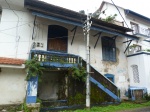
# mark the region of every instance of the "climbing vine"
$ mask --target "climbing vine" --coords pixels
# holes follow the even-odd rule
[[[28,60],[25,62],[25,67],[27,74],[26,80],[28,80],[32,77],[34,77],[38,76],[39,77],[39,81],[41,81],[41,76],[43,73],[44,67],[41,66],[40,62],[38,62],[38,58],[36,57],[32,58],[34,59]]]
[[[73,79],[74,78],[75,80],[84,81],[85,83],[86,77],[86,72],[85,68],[80,65],[77,66],[79,67],[72,67],[68,69],[69,73],[68,71],[68,75],[71,75]]]

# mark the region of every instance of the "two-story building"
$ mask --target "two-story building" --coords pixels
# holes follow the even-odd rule
[[[150,61],[150,51],[149,53],[150,45],[149,41],[150,39],[150,18],[146,17],[131,10],[123,8],[114,4],[112,4],[108,2],[103,1],[99,9],[96,11],[100,13],[100,14],[98,18],[101,19],[109,17],[107,16],[112,16],[116,14],[115,21],[119,21],[123,23],[124,24],[119,24],[121,25],[132,29],[133,31],[129,33],[135,35],[140,38],[139,39],[138,41],[135,41],[131,39],[127,39],[124,43],[125,44],[128,46],[124,53],[126,54],[127,58],[128,67],[129,79],[129,84],[130,88],[136,89],[137,88],[147,88],[147,92],[150,93],[150,86],[149,88],[150,83],[148,80],[150,77],[150,70],[148,66],[148,65]]]
[[[64,90],[60,96],[58,96],[59,90],[60,90],[59,86],[61,86],[60,82],[64,82],[66,84],[67,82],[66,76],[62,72],[65,68],[76,67],[78,64],[83,65],[86,63],[86,40],[85,36],[83,32],[84,21],[87,19],[86,15],[67,9],[49,4],[42,1],[36,0],[8,0],[0,1],[1,6],[0,31],[0,73],[0,88],[3,92],[0,92],[0,104],[11,104],[22,103],[25,98],[27,103],[35,103],[38,96],[42,100],[56,100],[60,99],[62,100],[66,99],[70,91],[67,89],[68,85],[66,85]],[[90,31],[90,55],[91,75],[90,79],[91,83],[96,85],[101,90],[109,96],[116,100],[120,100],[118,93],[119,88],[121,97],[122,98],[126,97],[125,94],[128,89],[130,85],[131,79],[129,78],[127,58],[125,52],[127,45],[122,42],[129,40],[138,40],[138,37],[127,33],[132,31],[132,30],[123,26],[120,26],[97,19],[91,17],[92,25]],[[31,78],[31,80],[27,81],[25,80],[27,75],[25,71],[24,60],[31,60],[34,56],[38,57],[38,61],[40,62],[42,67],[48,68],[44,72],[42,82],[38,84],[38,77]],[[63,59],[63,64],[58,60]],[[82,88],[83,91],[86,88]]]

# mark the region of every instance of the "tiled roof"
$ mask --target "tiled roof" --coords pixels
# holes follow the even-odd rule
[[[5,57],[0,57],[0,64],[4,64],[13,65],[20,65],[24,63],[26,61],[22,59],[9,58]]]

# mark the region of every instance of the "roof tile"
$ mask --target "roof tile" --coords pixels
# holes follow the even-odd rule
[[[24,61],[26,60],[21,59],[11,58],[4,57],[0,57],[0,64],[4,64],[13,65],[20,65],[26,62]]]

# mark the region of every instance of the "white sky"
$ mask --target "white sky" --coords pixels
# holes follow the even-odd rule
[[[68,9],[75,10],[73,11],[85,10],[86,12],[88,11],[89,13],[93,12],[100,7],[100,5],[103,0],[42,0],[51,4],[52,4],[63,7]],[[149,17],[150,19],[150,0],[113,0],[115,4],[122,7],[126,9],[129,9],[143,15]],[[104,0],[111,3],[112,3],[111,0]]]

